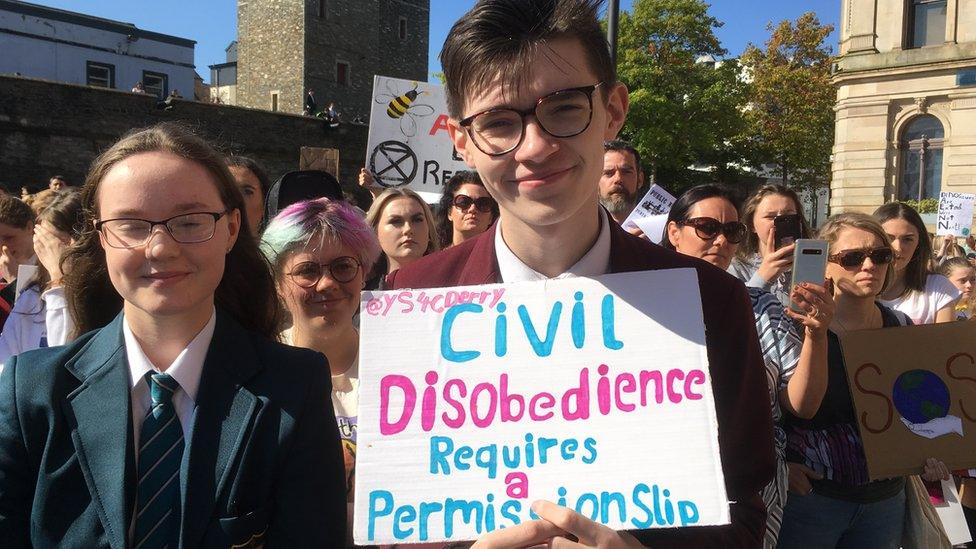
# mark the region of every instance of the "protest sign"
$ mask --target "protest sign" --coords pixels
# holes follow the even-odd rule
[[[976,194],[972,194],[944,191],[940,193],[937,221],[937,236],[953,235],[966,237],[970,235],[976,198]]]
[[[953,470],[976,467],[976,322],[954,322],[940,324],[879,329],[851,332],[841,337],[841,344],[870,478],[877,479],[920,473],[925,459],[932,457],[942,460]]]
[[[419,193],[429,202],[435,202],[439,199],[443,185],[456,171],[469,169],[455,152],[447,130],[448,116],[443,86],[382,76],[374,77],[373,95],[366,155],[367,167],[380,185],[390,188],[407,187]]]
[[[655,184],[648,191],[621,225],[625,229],[639,228],[652,242],[659,243],[662,239],[663,231],[669,211],[676,200],[668,191]]]
[[[729,512],[720,458],[697,275],[693,269],[679,269],[511,284],[364,293],[361,319],[360,396],[354,538],[361,545],[470,539],[535,518],[528,507],[537,499],[549,499],[614,528],[637,529],[728,524]]]

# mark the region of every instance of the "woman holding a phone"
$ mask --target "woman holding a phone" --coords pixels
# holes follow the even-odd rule
[[[747,229],[747,235],[738,249],[736,256],[728,270],[748,286],[767,290],[785,305],[790,304],[791,282],[790,270],[792,266],[795,239],[810,238],[810,230],[802,212],[801,202],[794,191],[782,185],[765,185],[747,200],[742,210],[741,218]]]
[[[775,547],[782,518],[782,510],[787,498],[788,472],[785,460],[786,434],[783,428],[781,406],[800,417],[812,417],[816,412],[827,386],[827,329],[833,316],[834,304],[830,290],[819,284],[805,283],[792,290],[792,301],[802,314],[785,307],[769,292],[755,287],[748,288],[753,305],[757,329],[767,371],[777,456],[777,474],[772,483],[765,488],[762,495],[768,509],[764,547]],[[728,189],[712,185],[701,185],[688,190],[676,201],[670,211],[662,245],[683,254],[701,258],[722,269],[728,269],[738,246],[745,239],[747,228],[739,220],[733,196]],[[801,342],[793,320],[804,327],[805,335]]]
[[[819,234],[829,245],[827,276],[833,283],[833,295],[836,308],[827,335],[827,389],[814,416],[803,417],[790,413],[785,414],[787,437],[787,459],[802,464],[802,468],[790,468],[790,494],[784,512],[778,547],[785,549],[850,547],[897,548],[901,545],[906,503],[906,479],[902,477],[871,481],[868,474],[863,445],[858,429],[839,338],[848,332],[899,326],[912,323],[906,316],[881,304],[877,298],[892,282],[894,254],[885,230],[870,216],[858,213],[844,213],[829,218]],[[944,463],[931,458],[919,464],[918,473],[926,480],[949,479],[949,472]]]
[[[893,276],[890,284],[881,295],[882,303],[907,315],[916,325],[955,321],[955,307],[961,294],[945,276],[930,271],[930,260],[932,256],[932,246],[924,223],[916,210],[902,203],[893,202],[880,206],[873,215],[883,227],[891,242],[895,255]]]

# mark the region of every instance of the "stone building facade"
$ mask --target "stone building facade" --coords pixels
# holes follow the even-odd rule
[[[842,0],[840,51],[833,78],[838,89],[831,189],[831,212],[852,211],[870,212],[883,203],[893,200],[938,198],[939,191],[976,192],[976,0]]]
[[[345,120],[368,119],[374,74],[427,81],[430,0],[238,0],[238,44],[237,105],[296,113],[302,113],[305,91],[313,88],[318,108],[323,109],[333,100]]]

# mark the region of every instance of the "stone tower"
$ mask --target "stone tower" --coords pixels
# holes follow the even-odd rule
[[[358,116],[369,117],[373,78],[376,74],[427,82],[430,0],[238,0],[238,104],[242,106],[300,114],[303,109],[305,89],[313,89],[319,110],[334,100],[344,120],[349,121]]]
[[[840,22],[840,55],[835,63],[833,81],[838,89],[831,189],[831,211],[871,211],[888,200],[938,199],[938,191],[976,192],[976,0],[843,0]]]

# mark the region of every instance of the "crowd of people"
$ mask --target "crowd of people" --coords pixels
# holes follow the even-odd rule
[[[552,502],[535,502],[536,520],[485,534],[474,547],[680,547],[889,548],[929,546],[905,525],[914,487],[956,478],[971,527],[976,526],[976,483],[963,471],[950,471],[936,455],[919,463],[914,476],[870,480],[838,338],[847,332],[972,319],[976,241],[945,238],[936,247],[918,213],[905,204],[889,203],[874,212],[832,215],[816,233],[807,225],[798,195],[785,186],[766,185],[741,201],[736,189],[717,184],[695,186],[681,194],[669,212],[660,247],[621,228],[646,186],[638,150],[617,138],[628,111],[628,92],[616,77],[593,0],[482,0],[453,26],[441,53],[454,147],[471,169],[453,174],[434,209],[409,188],[383,188],[365,168],[358,181],[373,197],[367,211],[334,196],[271,205],[269,176],[253,158],[226,155],[182,125],[166,123],[131,132],[95,159],[80,189],[53,178],[49,190],[21,198],[0,196],[0,317],[0,538],[5,546],[163,547],[350,546],[359,403],[359,307],[362,291],[515,282],[673,268],[693,268],[699,281],[720,448],[732,523],[718,527],[616,531]],[[830,251],[824,280],[792,285],[794,242],[780,243],[774,221],[785,215],[798,216],[800,237],[822,239]]]

